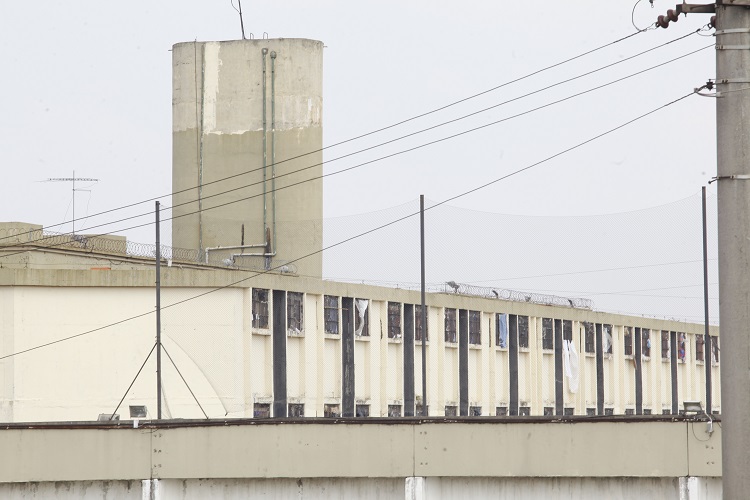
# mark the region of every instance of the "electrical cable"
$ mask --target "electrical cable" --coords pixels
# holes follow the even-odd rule
[[[636,32],[564,60],[503,83],[491,88],[428,111],[354,137],[340,141],[318,149],[279,161],[272,165],[277,165],[329,149],[376,134],[441,111],[515,83],[581,58],[585,56],[611,46],[628,39],[643,31]],[[195,186],[125,205],[93,214],[89,217],[95,217],[116,211],[121,210],[157,200],[199,188],[200,186]],[[262,169],[262,168],[243,172],[202,184],[204,186],[224,181]],[[57,224],[45,226],[50,229],[68,223],[65,221]]]
[[[536,167],[590,143],[675,104],[684,100],[695,93],[691,92],[629,120],[619,125],[536,162],[490,181],[425,208],[425,212],[454,200],[473,193]],[[103,326],[50,342],[5,355],[0,356],[0,360],[2,360],[86,335],[139,318],[154,314],[155,311],[148,311]],[[415,216],[419,215],[419,211],[398,218],[379,226],[347,238],[323,248],[291,260],[284,265],[296,262],[342,245],[348,242],[365,236]],[[227,284],[161,307],[162,311],[176,306],[234,286],[259,276],[280,269],[283,265],[279,265],[268,270],[255,273],[247,277],[231,282]]]
[[[568,96],[522,112],[425,143],[349,167],[277,188],[270,192],[275,192],[308,182],[315,181],[410,152],[508,121],[601,89],[679,60],[707,49],[715,45],[711,44],[704,47],[642,70],[603,84]],[[240,202],[263,196],[263,192],[255,195],[237,199],[229,202],[163,219],[162,222],[188,216]],[[409,137],[461,119],[457,118],[453,120],[370,147],[363,150],[339,157],[331,161],[343,158]],[[149,215],[150,212],[102,224],[91,226],[89,230],[106,226]],[[225,194],[257,185],[263,181],[258,182],[238,187],[202,198],[204,199]],[[326,161],[275,176],[280,178],[323,165]],[[154,222],[148,222],[105,233],[99,236],[117,233],[150,225]],[[198,200],[192,200],[161,209],[166,210],[196,202]],[[58,236],[48,236],[26,243],[33,243],[57,237]],[[15,255],[22,252],[0,255],[0,258]],[[58,245],[67,244],[63,242]]]
[[[114,417],[119,408],[137,379],[148,361],[148,360],[156,347],[156,342],[152,347],[143,363],[139,369],[137,373],[126,390],[114,411],[110,415],[109,421],[113,420]]]
[[[190,393],[193,398],[201,410],[207,420],[209,418],[207,414],[187,382],[169,353],[166,348],[162,343],[161,347],[164,351],[167,356],[180,377]]]

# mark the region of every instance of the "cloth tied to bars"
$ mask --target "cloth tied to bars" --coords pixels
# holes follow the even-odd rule
[[[563,360],[565,376],[568,378],[568,391],[576,394],[579,386],[579,356],[572,341],[568,340],[564,340],[563,345]]]

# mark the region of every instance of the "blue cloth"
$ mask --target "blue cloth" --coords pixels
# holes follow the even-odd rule
[[[507,318],[507,314],[498,314],[498,346],[502,348],[507,348],[508,333]]]

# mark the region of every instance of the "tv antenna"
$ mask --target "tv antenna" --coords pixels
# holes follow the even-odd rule
[[[234,4],[234,0],[230,0],[230,3],[234,9],[238,12],[240,19],[241,27],[242,39],[244,40],[246,39],[245,34],[244,27],[244,23],[242,11],[241,0],[237,0],[239,8],[235,7]]]
[[[49,178],[44,182],[72,182],[72,192],[73,196],[72,201],[72,227],[72,234],[75,234],[75,195],[76,191],[92,191],[89,189],[82,189],[80,188],[76,189],[76,181],[91,182],[97,182],[100,180],[95,178],[77,177],[75,175],[75,171],[73,171],[73,176],[68,178]]]

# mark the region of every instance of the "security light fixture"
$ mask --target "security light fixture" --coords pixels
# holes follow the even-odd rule
[[[683,401],[683,410],[685,414],[691,413],[700,414],[704,413],[701,402],[699,401]]]
[[[129,405],[130,418],[147,418],[147,407],[144,405]]]

